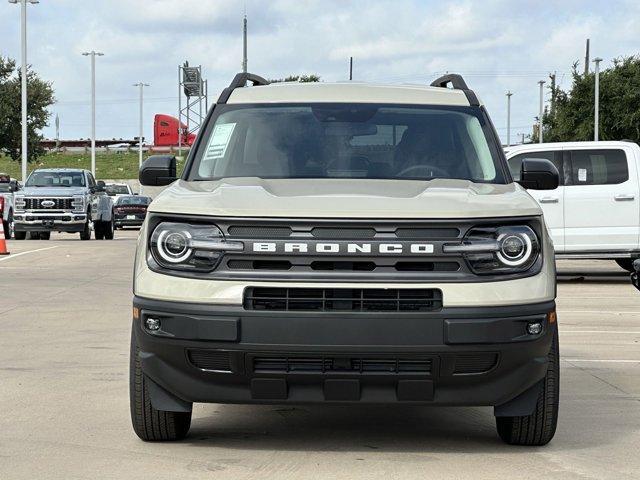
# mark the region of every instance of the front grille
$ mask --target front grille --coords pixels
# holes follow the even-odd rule
[[[480,352],[479,353],[459,354],[456,356],[455,363],[454,374],[475,374],[488,372],[490,370],[497,364],[498,358],[498,354],[494,353]]]
[[[196,367],[205,370],[228,372],[231,372],[230,359],[230,355],[228,351],[208,350],[198,350],[192,349],[188,351],[189,361]]]
[[[244,299],[244,308],[248,310],[295,311],[319,311],[382,312],[415,312],[434,311],[442,308],[442,292],[437,289],[377,289],[373,288],[357,289],[322,288],[288,288],[250,287],[245,290]]]
[[[289,227],[274,226],[276,227],[254,225],[256,226],[245,226],[240,225],[236,226],[230,226],[228,229],[229,236],[238,237],[267,239],[274,238],[285,238],[291,236],[293,230]]]
[[[313,237],[324,239],[370,239],[375,237],[377,231],[373,228],[340,228],[320,227],[312,228],[312,232]]]
[[[320,356],[307,355],[303,356],[266,356],[254,357],[252,363],[254,373],[288,373],[311,374],[341,373],[362,374],[418,374],[427,375],[431,374],[433,362],[431,358],[411,357],[383,357],[337,356]]]
[[[69,197],[70,198],[25,198],[25,208],[29,210],[69,210],[73,209],[73,198]],[[52,206],[43,206],[42,203],[46,201],[50,201],[54,203]]]

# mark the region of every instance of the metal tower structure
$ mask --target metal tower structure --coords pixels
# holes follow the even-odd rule
[[[207,81],[202,79],[202,68],[200,65],[196,67],[189,66],[188,60],[178,67],[179,89],[179,113],[178,117],[179,123],[178,147],[179,155],[181,155],[183,140],[187,140],[190,134],[195,134],[200,128],[206,116],[208,108],[208,102],[207,91],[208,93]],[[186,102],[183,107],[183,94],[186,98]]]

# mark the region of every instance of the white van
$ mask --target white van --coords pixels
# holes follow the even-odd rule
[[[640,147],[631,141],[603,141],[599,142],[570,142],[522,145],[506,148],[506,154],[513,179],[518,181],[523,158],[542,158],[550,160],[558,169],[560,176],[560,185],[554,190],[540,191],[532,190],[528,191],[542,207],[546,223],[550,229],[557,258],[570,258],[613,259],[623,268],[632,271],[632,263],[635,258],[640,258],[640,196],[639,177]]]

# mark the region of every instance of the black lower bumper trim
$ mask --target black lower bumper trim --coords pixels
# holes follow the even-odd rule
[[[174,303],[135,298],[134,305],[139,309],[140,317],[133,325],[140,352],[143,372],[169,393],[187,402],[246,403],[383,403],[411,402],[444,405],[502,405],[529,389],[544,377],[555,324],[548,324],[547,313],[555,309],[554,302],[513,307],[467,308],[445,308],[437,312],[405,313],[341,313],[267,312],[245,311],[240,307]],[[529,335],[526,330],[527,322],[540,322],[543,327],[541,334]],[[159,318],[161,327],[155,331],[146,330],[145,320],[150,317]]]

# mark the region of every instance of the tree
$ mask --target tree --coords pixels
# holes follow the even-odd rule
[[[17,160],[21,158],[21,83],[22,79],[20,70],[16,68],[16,62],[12,59],[0,57],[0,150],[6,152],[12,159]],[[28,144],[28,160],[33,161],[45,152],[40,143],[42,139],[40,132],[47,124],[50,114],[47,108],[55,102],[52,84],[39,78],[37,74],[29,68],[27,72],[27,86],[28,96],[27,100],[28,114],[27,120]]]
[[[600,105],[599,114],[600,118],[599,139],[604,140],[616,140],[629,139],[640,144],[640,56],[633,56],[613,60],[613,66],[600,72]],[[594,98],[595,74],[578,73],[576,62],[572,70],[573,83],[569,91],[558,90],[554,94],[554,106],[553,113],[547,111],[543,117],[544,139],[549,142],[566,141],[583,141],[592,140],[594,135]]]
[[[270,83],[289,82],[297,82],[304,83],[319,82],[321,77],[316,74],[310,74],[306,75],[304,74],[302,75],[290,75],[283,79],[269,79]]]

